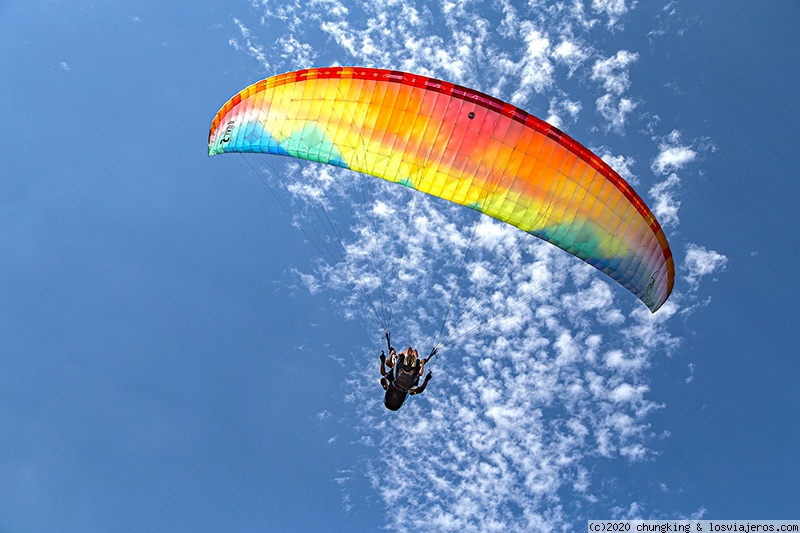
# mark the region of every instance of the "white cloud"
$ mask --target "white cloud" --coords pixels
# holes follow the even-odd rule
[[[631,353],[626,353],[624,350],[614,349],[606,353],[604,359],[604,363],[609,367],[617,369],[624,374],[640,372],[646,368],[648,364],[648,359],[641,354]]]
[[[635,0],[631,2],[630,7],[625,0],[592,0],[592,8],[595,12],[606,15],[608,19],[607,25],[610,27],[617,25],[619,19],[629,12],[636,4]]]
[[[321,289],[321,285],[319,281],[315,276],[295,270],[294,273],[299,279],[302,284],[310,294],[314,294],[318,293]]]
[[[367,451],[361,461],[374,489],[393,516],[406,516],[405,530],[476,531],[563,531],[584,523],[583,502],[609,503],[591,461],[639,461],[652,457],[649,413],[663,407],[651,398],[648,371],[653,359],[674,350],[681,340],[668,333],[669,320],[680,310],[673,298],[655,315],[601,274],[550,245],[507,226],[376,180],[373,195],[357,207],[350,202],[359,179],[345,171],[318,166],[289,167],[288,177],[277,185],[294,204],[296,226],[322,228],[329,213],[342,235],[305,235],[320,247],[342,245],[349,262],[320,265],[318,269],[298,276],[311,292],[331,294],[346,317],[391,320],[395,342],[413,342],[423,353],[431,348],[441,330],[449,345],[431,365],[435,377],[424,395],[412,398],[400,412],[388,415],[382,406],[375,353],[364,354],[350,379],[345,400],[352,405],[354,441]],[[630,95],[630,68],[640,57],[632,50],[600,50],[594,31],[604,34],[630,13],[636,3],[620,0],[556,3],[533,0],[524,5],[515,2],[355,0],[345,5],[338,1],[264,0],[259,37],[238,19],[232,45],[274,72],[316,64],[361,64],[414,71],[474,87],[525,107],[543,99],[552,123],[578,122],[584,104],[562,88],[564,80],[592,80],[594,102],[607,130],[621,132],[640,103]],[[667,179],[651,188],[655,211],[661,222],[677,223],[679,179],[674,172],[689,161],[668,149],[684,145],[667,137],[658,141],[668,147],[652,164]],[[628,181],[635,184],[634,160],[602,148],[598,153]],[[692,252],[687,281],[700,280],[713,256],[706,252],[705,261]],[[384,262],[389,271],[376,271],[374,257],[408,258]],[[619,514],[639,513],[639,504],[626,502]],[[339,484],[353,483],[348,475]]]
[[[659,153],[653,161],[651,167],[652,171],[656,174],[663,175],[680,170],[686,165],[694,161],[698,155],[695,149],[688,145],[682,143],[680,131],[674,130],[659,141]]]
[[[576,122],[582,107],[581,103],[567,98],[552,98],[550,101],[550,107],[546,121],[554,126],[560,128],[564,128],[564,119],[561,117],[567,116],[572,123]]]
[[[589,55],[588,48],[568,38],[564,38],[552,51],[552,55],[555,60],[568,66],[570,76],[588,59]]]
[[[620,50],[615,55],[602,59],[597,60],[592,67],[591,79],[599,83],[606,93],[596,99],[596,107],[599,114],[606,120],[608,129],[622,133],[628,116],[638,105],[634,100],[628,97],[622,96],[630,87],[631,82],[628,70],[630,66],[638,60],[638,54],[625,50]]]
[[[464,339],[455,339],[432,366],[435,377],[426,394],[409,400],[409,405],[391,418],[383,418],[380,392],[375,375],[375,356],[352,376],[350,399],[362,414],[357,430],[376,451],[389,448],[409,459],[399,465],[392,455],[372,454],[367,466],[375,489],[387,505],[412,516],[408,529],[438,526],[468,531],[538,531],[570,523],[569,513],[556,494],[569,489],[592,501],[604,497],[593,490],[592,476],[582,462],[593,456],[639,461],[650,455],[647,440],[647,414],[658,406],[646,398],[649,390],[644,373],[658,345],[643,350],[638,335],[669,339],[661,322],[647,322],[648,332],[639,331],[649,312],[633,320],[616,308],[608,285],[598,273],[551,246],[504,225],[419,197],[408,249],[414,260],[405,266],[404,282],[390,298],[397,303],[394,332],[398,337],[419,339],[419,346],[428,349],[446,311],[452,289],[457,291],[453,324],[465,312],[473,316],[461,324],[461,331],[483,323],[483,329]],[[356,232],[345,240],[353,251],[387,247],[395,251],[405,237],[403,226],[385,214],[389,206],[407,205],[412,192],[378,182],[374,208],[366,211],[381,228],[376,235],[353,226]],[[325,268],[312,276],[321,290],[352,285],[351,269]],[[361,276],[373,277],[364,255],[350,258]],[[471,249],[460,285],[453,285],[466,249]],[[332,209],[344,199],[336,196],[334,187],[326,189]],[[387,476],[398,481],[389,487],[381,483]],[[507,266],[490,260],[509,257]],[[304,195],[297,200],[315,202],[314,196]],[[410,469],[419,474],[410,478],[402,474]],[[626,326],[628,335],[611,334]],[[614,316],[614,323],[603,322],[602,316]],[[496,316],[511,317],[512,326]],[[562,415],[543,415],[543,408]],[[347,305],[360,306],[355,298]]]
[[[592,67],[591,79],[600,83],[607,92],[616,95],[620,95],[629,89],[631,83],[628,71],[629,66],[637,61],[639,56],[638,53],[634,53],[626,50],[620,50],[613,56],[603,59],[597,60]]]
[[[609,395],[612,401],[617,402],[632,402],[640,400],[649,387],[643,386],[634,387],[628,383],[623,383],[611,390]]]
[[[676,226],[679,222],[678,213],[681,203],[678,197],[680,191],[681,179],[678,175],[686,166],[696,161],[700,153],[710,150],[715,150],[714,144],[705,138],[696,139],[688,144],[683,142],[681,133],[676,129],[668,134],[656,139],[658,146],[659,152],[651,163],[651,169],[654,174],[661,176],[667,176],[665,180],[654,184],[649,191],[654,200],[653,211],[660,223],[665,226]]]
[[[693,149],[683,146],[678,147],[672,147],[662,150],[654,161],[653,166],[653,170],[660,174],[665,174],[671,170],[678,169],[691,162],[696,158],[697,154]]]
[[[240,37],[231,37],[228,42],[235,49],[245,53],[256,59],[264,69],[268,70],[272,67],[267,59],[267,54],[263,47],[254,42],[251,37],[251,31],[240,19],[234,19],[234,22],[239,30]]]
[[[549,57],[550,40],[532,22],[524,21],[520,26],[520,35],[525,45],[522,55],[522,59],[516,66],[520,73],[517,88],[511,96],[511,104],[521,105],[527,102],[533,91],[539,93],[552,84],[554,67]]]
[[[609,93],[599,97],[596,101],[596,107],[598,112],[606,121],[606,125],[608,129],[621,133],[624,129],[629,114],[636,109],[638,104],[629,98],[618,98],[614,95]]]
[[[702,278],[725,270],[727,263],[727,257],[715,251],[707,249],[703,246],[692,243],[687,245],[682,271],[685,272],[684,279],[689,283],[691,290],[696,290]]]
[[[565,523],[564,510],[553,495],[571,486],[591,498],[591,478],[580,462],[593,454],[636,461],[649,457],[646,417],[657,406],[646,398],[649,388],[642,373],[653,353],[632,348],[640,344],[638,339],[592,334],[598,315],[611,313],[611,293],[607,284],[597,280],[597,274],[575,267],[574,259],[547,245],[497,223],[478,220],[467,269],[481,274],[461,288],[457,300],[467,305],[481,298],[476,285],[495,275],[494,286],[522,286],[544,276],[560,279],[566,271],[576,287],[565,292],[533,293],[544,300],[537,310],[540,318],[535,319],[527,302],[502,289],[500,299],[488,298],[476,310],[478,323],[490,324],[480,334],[450,345],[433,367],[435,378],[425,395],[409,400],[409,405],[386,421],[390,429],[375,445],[377,450],[391,447],[408,459],[400,463],[391,458],[372,460],[374,485],[387,504],[410,515],[409,530],[438,524],[443,530],[490,531],[539,531],[542,524]],[[419,232],[411,237],[414,250],[456,248],[448,258],[422,251],[420,264],[397,299],[401,309],[411,309],[441,275],[454,277],[472,229],[470,225],[449,226],[450,209],[441,212],[426,200],[422,207],[425,223],[415,226]],[[371,365],[353,376],[354,399],[367,413],[381,413],[380,395]],[[510,311],[520,323],[511,338],[485,334],[500,331],[486,318]],[[521,247],[523,255],[512,260],[512,268],[491,272],[483,258],[512,256],[508,251]],[[420,330],[417,313],[404,312],[395,329],[411,338]],[[658,323],[651,323],[648,335],[669,338]],[[543,417],[541,408],[564,410],[564,417]],[[363,431],[376,435],[371,416],[364,420]],[[391,241],[400,239],[399,229],[385,228]],[[618,312],[619,323],[606,326],[615,329],[629,320]],[[410,470],[420,473],[410,479],[402,474]],[[437,307],[448,303],[424,298]],[[507,506],[510,502],[523,511],[515,513]],[[390,487],[381,483],[386,478],[396,480]],[[382,193],[394,196],[396,191],[388,187]],[[422,456],[412,452],[421,448],[429,451]],[[429,266],[435,256],[436,268]]]
[[[295,36],[287,36],[281,38],[276,41],[276,50],[282,59],[293,58],[297,65],[308,67],[312,66],[316,53],[313,47],[308,43],[301,42]]]
[[[665,227],[677,225],[679,222],[678,211],[681,205],[676,196],[679,190],[681,180],[675,173],[668,175],[667,179],[652,186],[649,192],[654,201],[651,208],[660,224]]]

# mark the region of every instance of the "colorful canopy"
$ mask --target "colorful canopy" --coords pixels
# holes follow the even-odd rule
[[[553,126],[503,101],[458,85],[410,73],[358,67],[331,67],[301,70],[271,77],[249,86],[226,103],[215,116],[210,129],[209,155],[232,152],[272,153],[335,165],[391,181],[465,206],[515,226],[557,246],[601,270],[639,297],[655,313],[671,293],[674,282],[674,262],[666,237],[651,211],[628,183],[596,155]]]

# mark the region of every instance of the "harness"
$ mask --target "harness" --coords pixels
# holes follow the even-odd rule
[[[394,378],[392,382],[397,389],[403,392],[408,392],[411,388],[416,386],[419,382],[420,377],[419,374],[421,363],[419,359],[414,366],[409,371],[405,370],[405,366],[400,363],[397,364],[394,369]]]

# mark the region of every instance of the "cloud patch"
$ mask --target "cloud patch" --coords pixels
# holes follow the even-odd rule
[[[686,250],[686,254],[683,265],[684,278],[693,291],[697,289],[702,278],[725,270],[727,264],[728,258],[724,255],[698,244],[688,243]]]
[[[665,175],[679,170],[695,160],[699,154],[692,146],[682,143],[680,131],[674,130],[671,133],[662,138],[658,144],[659,148],[659,152],[653,161],[651,167],[653,173],[660,175]]]
[[[324,250],[327,245],[342,253],[297,276],[313,295],[334,300],[345,317],[372,323],[389,321],[396,343],[413,343],[423,354],[440,341],[444,347],[430,367],[435,376],[424,395],[411,398],[402,410],[387,415],[377,379],[379,346],[360,354],[348,382],[348,431],[372,490],[387,508],[387,525],[398,515],[408,517],[399,530],[476,531],[557,531],[584,527],[587,506],[604,516],[642,514],[642,503],[609,500],[593,465],[618,461],[634,463],[654,458],[650,414],[664,406],[654,399],[648,371],[654,359],[672,352],[680,342],[668,329],[681,304],[673,297],[653,316],[638,300],[574,257],[515,229],[467,210],[376,180],[317,165],[286,165],[275,184],[295,210],[296,227],[323,227],[329,212],[339,234],[305,235]],[[545,109],[554,125],[575,124],[593,132],[622,134],[641,102],[630,94],[638,52],[603,48],[599,39],[632,13],[636,3],[623,0],[576,2],[447,1],[440,3],[355,0],[351,2],[287,0],[279,3],[263,0],[258,32],[237,18],[231,45],[273,73],[316,64],[357,64],[419,72],[476,88],[530,110]],[[686,143],[674,132],[656,140],[659,150],[650,167],[661,182],[649,186],[655,212],[662,224],[677,225],[681,183],[678,172],[698,159],[702,142]],[[694,289],[702,278],[724,269],[725,257],[697,245],[689,245],[682,280]],[[631,183],[637,183],[634,159],[604,147],[597,152]],[[370,180],[372,193],[354,204],[363,180]],[[357,481],[350,474],[335,480],[344,487]],[[598,115],[580,113],[594,102]],[[345,507],[357,505],[345,491]]]

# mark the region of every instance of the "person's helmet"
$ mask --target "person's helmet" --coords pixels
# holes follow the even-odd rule
[[[406,352],[404,360],[404,365],[410,367],[415,366],[417,361],[417,354],[410,346]]]

